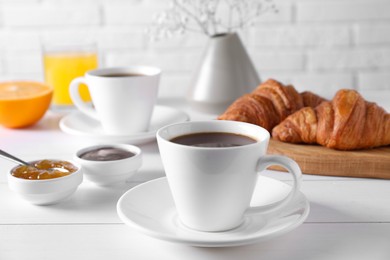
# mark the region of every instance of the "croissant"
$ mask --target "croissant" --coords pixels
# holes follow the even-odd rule
[[[354,150],[371,148],[381,146],[385,146],[390,144],[390,114],[387,114],[385,110],[374,103],[365,101],[361,95],[355,90],[350,90],[344,89],[338,91],[332,101],[323,101],[317,108],[305,107],[289,116],[272,130],[272,134],[273,138],[284,142],[299,143],[316,143],[326,147],[341,150]]]
[[[286,86],[275,80],[270,79],[259,85],[252,93],[256,95],[262,96],[270,100],[273,104],[279,116],[280,120],[282,120],[292,113],[303,107],[303,102],[302,98],[298,92],[296,91],[294,87],[290,85]]]
[[[285,86],[273,79],[269,79],[257,87],[252,93],[244,95],[231,104],[223,114],[218,117],[219,120],[229,120],[247,122],[261,126],[271,132],[272,128],[292,113],[303,107],[303,100],[300,94],[295,89],[293,86]]]
[[[280,122],[280,117],[275,108],[271,100],[261,96],[253,94],[247,94],[237,99],[228,109],[227,109],[225,113],[218,117],[219,120],[229,120],[245,122],[250,123],[261,126],[271,132],[272,128]]]
[[[327,100],[309,91],[305,91],[299,94],[301,95],[303,102],[303,106],[306,107],[313,107],[313,108],[318,106],[318,105],[324,101],[328,101]]]

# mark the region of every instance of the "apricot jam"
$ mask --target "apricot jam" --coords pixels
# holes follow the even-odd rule
[[[11,173],[14,177],[33,180],[40,180],[57,178],[61,177],[66,176],[78,170],[78,168],[71,163],[66,161],[56,160],[42,160],[31,163],[32,166],[22,165],[24,166],[19,166],[13,169]],[[67,170],[67,172],[54,169],[49,168],[62,168]]]

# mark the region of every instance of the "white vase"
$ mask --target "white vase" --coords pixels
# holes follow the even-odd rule
[[[201,61],[192,79],[189,92],[187,98],[192,108],[197,111],[215,114],[220,114],[236,99],[246,93],[251,92],[254,88],[260,84],[260,79],[239,37],[235,32],[228,34],[222,34],[211,37],[204,53]]]

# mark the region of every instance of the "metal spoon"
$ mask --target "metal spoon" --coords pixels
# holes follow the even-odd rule
[[[2,157],[11,161],[15,162],[20,165],[25,165],[30,166],[36,168],[34,165],[29,164],[29,163],[22,160],[2,150],[0,150],[0,157]],[[55,170],[63,172],[69,172],[68,170],[63,168],[59,168],[55,167],[56,168],[50,168],[46,169],[49,171],[53,171]]]

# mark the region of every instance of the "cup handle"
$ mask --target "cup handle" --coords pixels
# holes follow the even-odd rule
[[[269,166],[274,165],[280,166],[286,169],[290,173],[292,174],[293,178],[293,185],[291,190],[289,194],[283,199],[273,204],[264,206],[251,207],[247,209],[246,214],[251,214],[268,213],[278,211],[284,208],[290,204],[295,198],[298,194],[300,188],[302,175],[301,170],[297,163],[293,160],[285,156],[275,155],[266,155],[261,157],[258,162],[256,168],[258,174]]]
[[[81,98],[79,92],[79,88],[80,84],[84,84],[87,85],[86,81],[84,77],[78,77],[74,79],[73,79],[71,83],[70,82],[69,90],[70,96],[75,106],[83,113],[88,116],[97,120],[99,120],[98,116],[95,110],[87,105]]]

